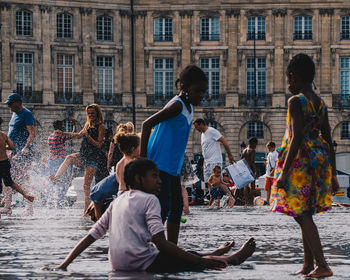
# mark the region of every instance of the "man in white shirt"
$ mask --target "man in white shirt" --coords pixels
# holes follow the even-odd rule
[[[229,159],[229,162],[232,163],[234,162],[234,158],[231,152],[227,141],[221,134],[217,129],[207,126],[206,122],[202,119],[196,119],[193,124],[197,131],[201,132],[201,140],[202,152],[204,159],[204,180],[206,184],[209,178],[212,173],[215,166],[219,166],[222,168],[223,161],[221,152],[220,143],[222,143],[225,149]]]
[[[276,146],[274,142],[268,142],[266,146],[269,152],[267,158],[268,159],[264,159],[264,163],[266,164],[266,177],[265,182],[266,200],[268,204],[270,200],[271,188],[271,187],[275,179],[274,177],[274,173],[276,164],[276,162],[278,155],[277,151],[275,151]]]

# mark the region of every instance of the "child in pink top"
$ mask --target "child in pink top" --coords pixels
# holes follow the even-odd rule
[[[125,183],[130,190],[117,197],[111,204],[107,210],[86,236],[80,241],[62,263],[54,269],[64,269],[82,252],[96,240],[100,238],[109,230],[109,259],[113,270],[134,271],[145,271],[157,273],[162,272],[172,272],[205,269],[222,269],[228,264],[239,265],[255,252],[255,240],[251,238],[243,244],[240,250],[229,256],[220,256],[230,250],[235,242],[228,243],[208,255],[202,255],[185,251],[165,239],[164,228],[160,214],[161,210],[159,200],[155,195],[159,191],[161,183],[157,167],[151,160],[140,158],[127,164],[125,168],[124,177]]]

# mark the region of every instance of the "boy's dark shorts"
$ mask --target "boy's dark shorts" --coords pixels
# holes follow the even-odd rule
[[[7,159],[3,161],[0,161],[0,183],[1,185],[3,181],[4,183],[4,185],[7,186],[12,186],[14,182],[13,182],[10,171],[11,167],[10,161]]]

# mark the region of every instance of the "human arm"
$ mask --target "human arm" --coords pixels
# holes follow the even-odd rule
[[[26,142],[26,143],[21,152],[24,153],[28,152],[29,151],[28,147],[33,143],[35,136],[35,130],[33,125],[27,125],[26,127],[28,131],[29,134],[27,139]]]
[[[111,168],[111,164],[113,156],[115,145],[113,139],[110,143],[110,145],[107,158],[107,169],[109,172]]]
[[[277,188],[284,188],[286,180],[288,179],[288,173],[294,159],[302,143],[303,139],[303,124],[304,120],[300,100],[295,96],[288,99],[288,106],[291,119],[292,131],[292,135],[289,149],[283,167],[282,172],[277,180]]]
[[[10,138],[6,135],[5,134],[6,140],[6,149],[9,150],[15,150],[15,147],[13,143]]]
[[[335,195],[336,193],[339,189],[339,184],[336,175],[336,164],[335,153],[333,145],[333,143],[331,135],[331,131],[329,123],[328,114],[328,110],[326,109],[325,117],[323,120],[321,127],[321,134],[323,138],[328,144],[330,151],[331,162],[332,170],[332,177],[331,181],[332,195]]]
[[[155,244],[159,251],[165,253],[174,257],[182,260],[187,263],[193,264],[194,267],[199,267],[219,270],[228,266],[226,261],[203,258],[199,256],[195,255],[180,248],[176,245],[174,243],[170,242],[165,239],[164,230],[152,236],[152,242]]]
[[[100,149],[102,145],[104,139],[105,133],[105,128],[104,124],[101,124],[98,129],[98,139],[96,140],[91,137],[88,133],[86,129],[83,129],[81,133],[88,139],[90,143],[91,143],[96,147]]]
[[[176,116],[181,113],[182,109],[182,104],[179,102],[173,102],[172,104],[168,106],[163,108],[163,109],[151,116],[142,123],[141,134],[141,145],[140,156],[143,157],[147,157],[147,148],[148,142],[152,128],[158,124],[166,120]]]
[[[218,141],[222,143],[224,147],[229,159],[229,163],[231,163],[231,165],[234,161],[235,162],[233,154],[231,152],[230,148],[226,139],[223,136],[219,138]]]

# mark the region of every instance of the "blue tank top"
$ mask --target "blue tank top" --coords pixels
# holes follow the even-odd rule
[[[147,157],[156,163],[159,170],[163,171],[171,175],[176,176],[180,174],[182,166],[193,119],[193,107],[191,104],[191,113],[189,113],[185,105],[179,96],[175,96],[166,104],[165,108],[169,106],[174,102],[180,102],[182,105],[182,112],[176,116],[162,122],[155,126],[154,130],[149,139],[147,150]]]

